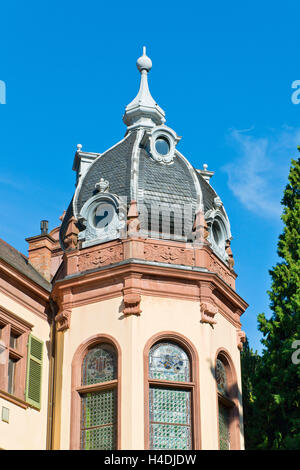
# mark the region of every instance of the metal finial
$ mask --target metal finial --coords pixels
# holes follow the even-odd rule
[[[151,69],[152,67],[152,62],[150,58],[146,55],[146,46],[143,46],[143,55],[140,57],[138,59],[136,64],[139,71],[141,72],[145,69],[148,73]]]

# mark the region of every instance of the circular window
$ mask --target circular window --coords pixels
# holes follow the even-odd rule
[[[155,142],[155,148],[158,153],[162,155],[166,155],[169,153],[170,149],[170,145],[168,139],[162,136],[161,136],[157,138]]]
[[[93,225],[98,229],[102,228],[106,228],[111,223],[113,218],[115,214],[115,209],[113,205],[109,203],[105,202],[101,202],[96,208],[94,212],[93,219]]]

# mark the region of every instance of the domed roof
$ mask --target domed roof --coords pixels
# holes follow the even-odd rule
[[[96,198],[99,191],[107,196],[111,195],[115,201],[121,201],[128,208],[132,200],[136,201],[141,225],[141,235],[153,238],[166,238],[186,241],[190,240],[196,213],[202,211],[212,225],[214,218],[219,217],[219,225],[223,227],[224,239],[231,238],[229,222],[221,201],[204,176],[210,172],[196,170],[176,148],[177,143],[180,139],[175,132],[164,124],[164,113],[153,100],[148,89],[147,76],[151,63],[144,53],[137,63],[141,73],[141,86],[138,95],[126,109],[124,120],[128,128],[124,139],[102,154],[94,154],[83,152],[80,144],[75,156],[73,169],[77,171],[77,187],[73,198],[62,223],[60,237],[62,247],[69,220],[73,215],[79,221],[83,220],[87,205]],[[168,221],[171,232],[164,227],[165,214],[168,214]],[[222,252],[225,257],[225,247]]]

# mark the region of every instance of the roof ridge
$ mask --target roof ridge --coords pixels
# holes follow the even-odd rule
[[[11,249],[21,255],[25,260],[29,261],[27,256],[25,255],[14,247],[7,242],[3,239],[0,236],[0,242],[2,242],[6,245]]]
[[[19,272],[27,277],[37,284],[49,291],[52,284],[46,280],[34,267],[29,261],[28,257],[27,257],[22,253],[4,240],[0,237],[0,259],[1,259]]]

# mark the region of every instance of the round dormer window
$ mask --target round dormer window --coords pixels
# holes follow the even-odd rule
[[[114,205],[110,203],[105,201],[97,205],[93,213],[92,223],[95,228],[100,229],[104,229],[109,226],[109,225],[112,221],[115,215],[116,211]]]
[[[151,157],[156,161],[160,163],[169,165],[173,163],[174,158],[175,154],[175,148],[179,138],[174,131],[166,126],[163,125],[155,127],[150,131],[144,135],[142,146],[149,142],[149,152]]]
[[[170,145],[169,141],[166,137],[162,136],[160,136],[156,139],[155,144],[155,148],[157,152],[161,155],[167,155],[170,151]]]

